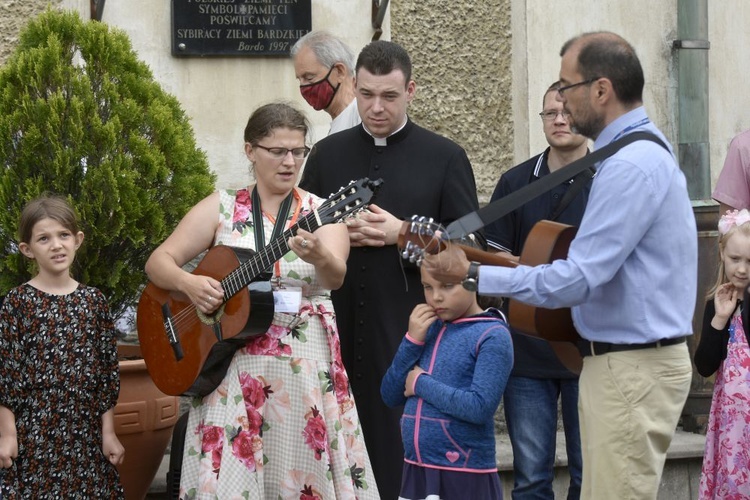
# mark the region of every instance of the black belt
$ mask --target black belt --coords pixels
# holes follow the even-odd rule
[[[578,348],[582,356],[600,355],[612,352],[617,352],[660,347],[673,345],[682,343],[686,341],[686,336],[664,339],[655,342],[639,344],[615,344],[603,342],[590,341],[582,340],[578,342]]]

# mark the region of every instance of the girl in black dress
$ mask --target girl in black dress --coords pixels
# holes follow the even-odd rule
[[[123,461],[124,449],[114,433],[113,411],[119,393],[119,377],[114,329],[106,300],[99,290],[82,285],[71,277],[70,268],[85,235],[79,230],[74,211],[63,198],[43,197],[29,202],[21,213],[18,248],[22,254],[35,262],[37,273],[31,280],[9,291],[0,308],[0,469],[3,473],[0,483],[0,497],[5,499],[48,498],[124,498],[116,466]]]

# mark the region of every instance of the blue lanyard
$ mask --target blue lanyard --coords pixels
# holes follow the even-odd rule
[[[630,125],[618,133],[610,142],[613,142],[635,129],[641,127],[646,124],[650,122],[649,118],[647,117],[635,123]]]

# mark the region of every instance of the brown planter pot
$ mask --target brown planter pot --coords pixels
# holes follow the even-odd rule
[[[141,355],[139,345],[118,345],[118,352],[120,375],[120,393],[114,413],[115,432],[125,449],[124,461],[118,468],[124,489],[126,500],[143,500],[161,464],[174,425],[178,418],[179,398],[175,396],[167,396],[156,387],[149,376],[143,359],[138,359]]]

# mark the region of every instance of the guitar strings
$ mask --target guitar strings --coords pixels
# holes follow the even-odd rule
[[[241,283],[249,280],[251,276],[257,276],[266,268],[272,265],[268,255],[270,249],[287,253],[290,249],[288,243],[288,239],[295,236],[298,228],[303,226],[308,232],[313,232],[323,225],[319,212],[329,210],[336,199],[329,199],[322,203],[320,207],[315,208],[297,223],[282,233],[280,237],[256,254],[254,258],[242,264],[221,280],[222,285],[231,285],[223,288],[230,292],[228,297],[224,297],[222,304],[226,302],[242,288]],[[175,330],[189,326],[200,320],[198,307],[192,302],[179,312],[172,316],[172,324]],[[345,207],[340,214],[345,214],[353,211],[351,207]],[[261,267],[252,265],[259,260],[265,265]],[[246,271],[249,266],[253,274],[248,275]],[[360,203],[354,203],[355,212]],[[210,316],[212,313],[205,316]]]
[[[304,224],[307,230],[313,232],[317,227],[313,220],[319,217],[317,212],[305,217],[292,227],[286,230],[276,241],[272,242],[260,252],[256,253],[254,258],[240,265],[221,280],[225,293],[229,292],[230,297],[237,293],[242,288],[241,283],[249,280],[251,276],[256,276],[272,264],[269,254],[271,250],[287,253],[290,249],[288,243],[288,239],[296,235],[296,230]],[[198,313],[199,310],[195,304],[191,303],[172,317],[172,324],[176,330],[190,326],[201,319]],[[221,302],[226,304],[226,296]],[[248,267],[252,274],[246,273]],[[205,315],[210,317],[213,312]],[[261,261],[257,266],[256,261]]]

